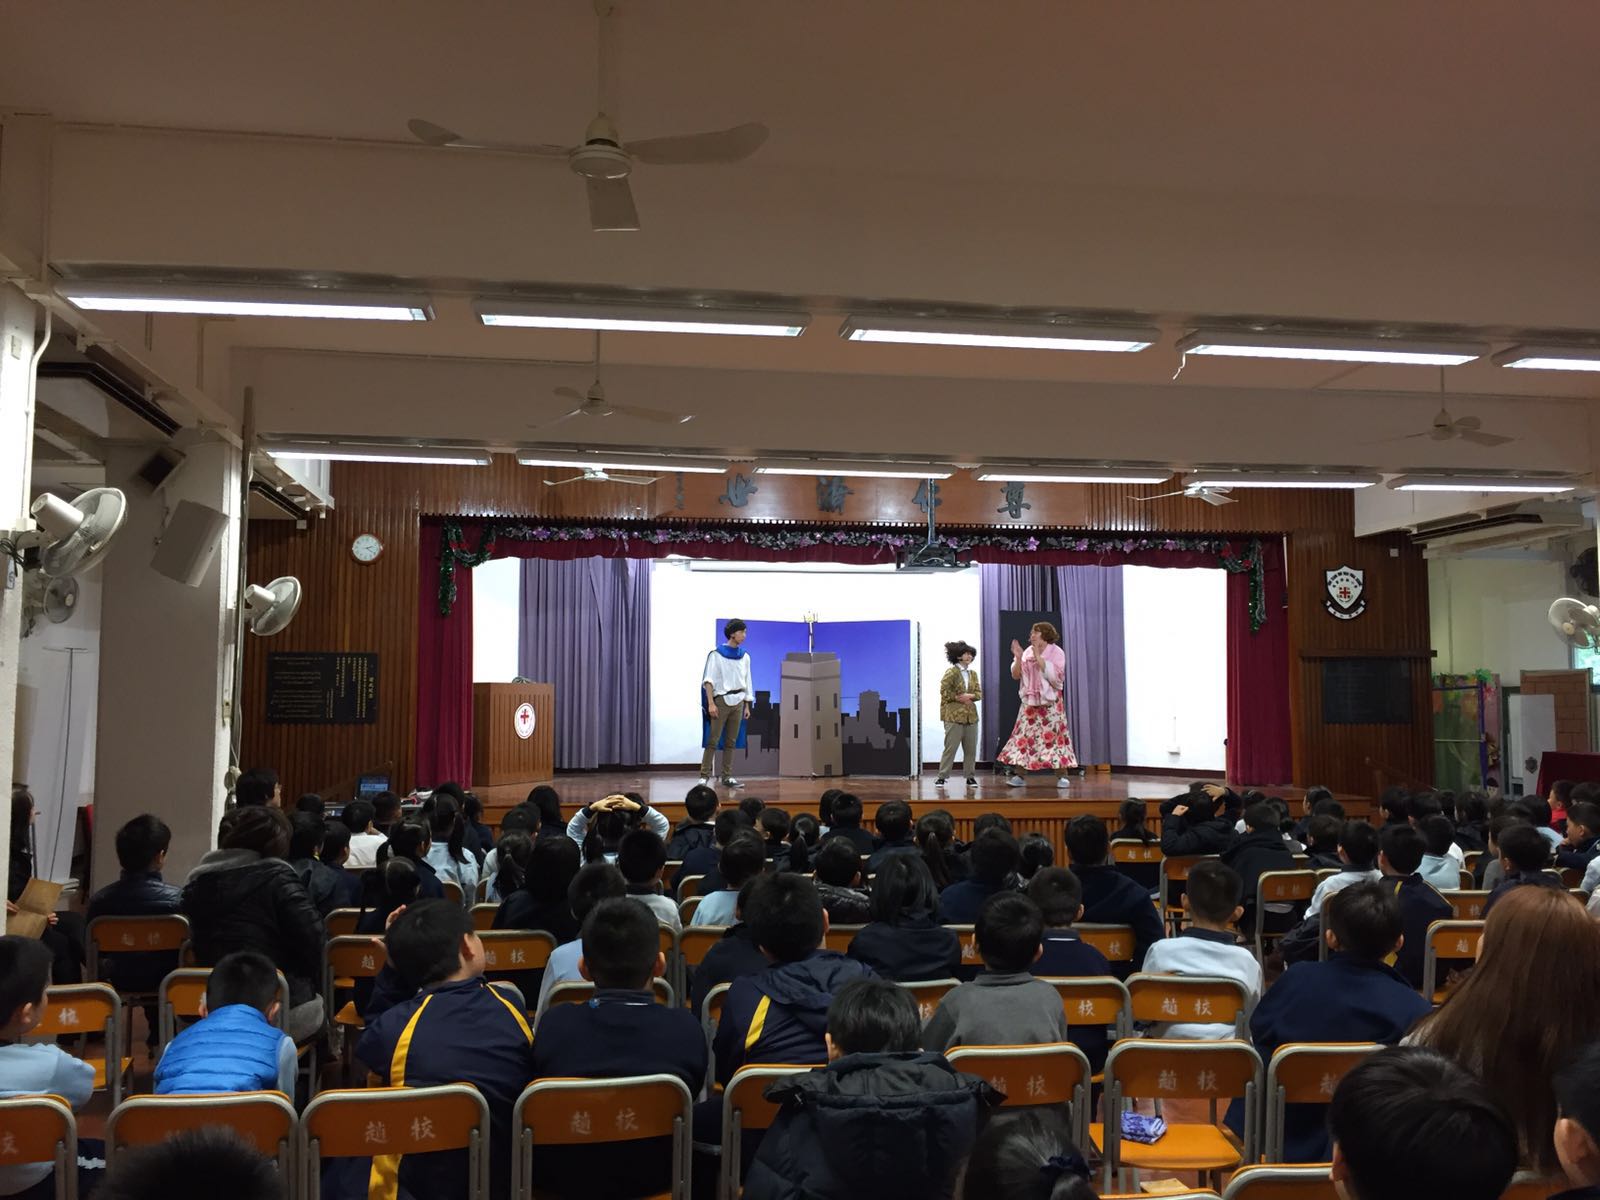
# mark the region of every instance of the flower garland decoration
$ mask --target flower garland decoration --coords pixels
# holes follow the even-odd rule
[[[826,546],[873,549],[889,553],[925,545],[926,536],[915,532],[878,529],[674,527],[634,528],[617,525],[538,525],[515,521],[484,521],[474,549],[459,522],[452,520],[443,523],[440,555],[439,612],[448,617],[457,597],[456,566],[475,567],[493,558],[497,541],[552,542],[614,541],[626,545],[632,541],[657,546],[673,544],[708,547],[742,545],[777,552]],[[935,535],[934,541],[963,554],[986,549],[1014,553],[1061,551],[1106,555],[1148,552],[1190,552],[1216,555],[1224,571],[1249,574],[1249,609],[1252,633],[1258,631],[1267,620],[1264,561],[1259,538],[1242,544],[1216,537],[1134,536],[1091,536],[1080,534],[1040,534],[1021,536],[1006,533],[960,532]]]

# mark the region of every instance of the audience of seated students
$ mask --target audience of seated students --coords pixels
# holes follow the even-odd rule
[[[493,929],[520,929],[541,930],[551,933],[560,944],[578,938],[579,928],[572,915],[569,900],[569,889],[580,869],[580,850],[577,844],[564,836],[551,838],[542,835],[534,844],[525,870],[516,870],[515,861],[503,862],[498,878],[502,891],[502,899],[492,922]],[[520,887],[513,887],[520,877]]]
[[[271,768],[253,767],[242,772],[235,784],[234,793],[236,805],[240,807],[261,806],[282,808],[282,788],[277,772]]]
[[[540,834],[540,817],[537,809],[524,803],[507,810],[501,819],[499,837],[495,845],[486,856],[479,880],[488,879],[485,895],[486,901],[499,903],[507,893],[500,892],[499,881],[502,848],[507,838],[514,836],[521,840],[515,843],[518,853],[525,854]]]
[[[1575,802],[1568,811],[1566,833],[1556,853],[1555,864],[1558,868],[1585,871],[1600,854],[1600,805],[1586,801]]]
[[[1548,816],[1546,823],[1553,827],[1559,826],[1567,820],[1576,784],[1568,780],[1558,780],[1553,782],[1544,801]]]
[[[870,921],[854,936],[847,949],[848,956],[870,967],[877,974],[894,982],[913,982],[954,977],[961,965],[961,944],[957,934],[941,925],[938,918],[939,896],[927,867],[920,856],[896,855],[887,860],[870,888]]]
[[[94,1190],[95,1200],[185,1200],[200,1196],[225,1196],[232,1200],[284,1200],[289,1188],[276,1163],[234,1130],[217,1124],[171,1132],[155,1143],[123,1146]]]
[[[25,785],[13,785],[11,797],[10,850],[9,858],[6,913],[15,912],[17,902],[33,876],[32,829],[38,810],[31,793]],[[41,933],[41,940],[51,952],[53,978],[60,984],[82,982],[85,957],[85,922],[79,913],[59,911],[51,914],[49,926]]]
[[[386,840],[386,835],[373,829],[374,807],[370,801],[363,798],[356,798],[345,805],[339,820],[350,832],[349,857],[345,865],[352,870],[369,869],[375,866],[378,849]]]
[[[519,829],[506,830],[503,824],[500,839],[491,855],[495,865],[494,873],[487,875],[486,902],[498,904],[523,887],[532,858],[535,842],[529,834]]]
[[[941,889],[968,876],[970,867],[965,856],[957,854],[954,823],[950,814],[945,810],[935,810],[925,814],[917,820],[914,833],[915,839],[936,886]]]
[[[182,891],[181,907],[190,924],[191,943],[197,966],[213,967],[228,954],[247,949],[265,954],[288,979],[291,1006],[285,1021],[286,1031],[298,1042],[314,1037],[324,1025],[323,1000],[319,993],[326,935],[322,919],[287,861],[291,822],[281,808],[255,804],[226,812],[219,828],[219,848],[204,855],[191,873]]]
[[[804,873],[812,869],[816,852],[822,840],[822,827],[817,818],[808,813],[802,812],[792,817],[789,839],[791,863],[790,869]]]
[[[1382,826],[1409,824],[1409,792],[1405,787],[1391,786],[1383,791],[1379,800],[1379,808],[1383,818]]]
[[[475,836],[478,846],[478,858],[480,871],[488,853],[492,850],[495,844],[494,833],[483,819],[484,809],[482,800],[475,793],[467,792],[461,807],[463,819],[469,839]]]
[[[1375,882],[1383,878],[1377,867],[1378,847],[1378,831],[1366,821],[1345,821],[1339,834],[1338,855],[1341,865],[1339,873],[1322,880],[1315,889],[1301,923],[1287,933],[1279,942],[1279,952],[1286,962],[1304,961],[1318,957],[1323,934],[1320,916],[1328,900],[1346,888],[1365,882]]]
[[[863,925],[871,919],[868,891],[862,886],[864,882],[861,856],[850,839],[839,836],[831,836],[823,841],[814,858],[815,883],[831,925]]]
[[[1148,948],[1164,936],[1162,916],[1152,903],[1148,891],[1109,862],[1109,838],[1102,818],[1086,814],[1075,818],[1068,825],[1065,836],[1066,847],[1072,870],[1082,887],[1084,923],[1126,925],[1134,930],[1134,955],[1132,963],[1123,965],[1114,973],[1125,974],[1142,970]]]
[[[1527,825],[1518,825],[1499,833],[1497,840],[1501,877],[1485,901],[1485,918],[1508,893],[1526,887],[1536,887],[1565,890],[1565,886],[1558,875],[1546,873],[1551,857],[1550,843],[1540,835],[1540,831]]]
[[[92,1097],[96,1073],[94,1067],[51,1042],[29,1043],[22,1040],[41,1023],[45,1015],[52,962],[51,950],[38,939],[0,935],[0,1096],[50,1095],[62,1099],[74,1110],[82,1109]],[[59,1195],[52,1162],[7,1163],[0,1159],[0,1196],[22,1197],[26,1200],[50,1200]],[[104,1148],[100,1142],[79,1137],[76,1168],[79,1196],[92,1189],[102,1173]]]
[[[154,1092],[159,1095],[277,1090],[294,1097],[297,1060],[295,1042],[276,1025],[281,1008],[276,967],[263,955],[247,950],[223,956],[209,974],[200,1008],[201,1019],[178,1033],[167,1045],[154,1070]]]
[[[425,899],[444,898],[444,889],[436,869],[429,860],[432,844],[428,824],[408,819],[397,824],[391,830],[386,844],[379,849],[377,860],[379,866],[395,857],[405,858],[413,864],[419,877],[419,895]]]
[[[1051,1109],[1025,1108],[996,1114],[985,1125],[963,1170],[957,1192],[958,1200],[991,1200],[1000,1196],[1010,1200],[1097,1200],[1089,1164],[1074,1142],[1064,1114]]]
[[[1042,953],[1043,917],[1039,906],[1022,894],[1007,893],[991,896],[978,912],[975,927],[977,949],[986,969],[978,977],[947,992],[923,1030],[923,1045],[929,1049],[943,1051],[959,1045],[1034,1044],[1070,1041],[1061,997],[1054,987],[1030,972]]]
[[[292,821],[294,813],[303,813],[311,815],[321,820],[326,819],[326,802],[321,793],[302,793],[296,800],[291,815]]]
[[[616,864],[626,883],[628,896],[643,904],[659,923],[681,932],[681,920],[676,903],[668,896],[664,895],[661,881],[666,861],[666,848],[661,838],[650,830],[636,829],[625,835],[619,846]]]
[[[1110,835],[1110,841],[1132,841],[1147,847],[1159,840],[1148,828],[1147,803],[1142,799],[1130,797],[1119,804],[1118,814],[1119,828]],[[1158,892],[1161,867],[1159,862],[1118,864],[1117,870],[1132,879],[1152,895]]]
[[[874,823],[878,836],[875,848],[871,852],[868,866],[869,874],[877,874],[887,858],[899,855],[920,855],[920,849],[913,836],[913,810],[905,801],[892,800],[880,805],[874,817]]]
[[[1249,1022],[1251,1037],[1264,1062],[1282,1045],[1301,1042],[1362,1042],[1397,1043],[1432,1007],[1388,961],[1403,940],[1401,905],[1390,884],[1366,881],[1343,889],[1329,900],[1323,914],[1328,925],[1324,935],[1330,952],[1326,961],[1296,962],[1264,993]],[[1288,1105],[1285,1128],[1286,1162],[1327,1162],[1329,1149],[1322,1105]]]
[[[1455,829],[1450,819],[1442,814],[1431,814],[1418,823],[1417,829],[1423,840],[1425,852],[1418,869],[1421,878],[1431,886],[1441,891],[1451,891],[1460,889],[1460,864],[1449,852],[1455,837]]]
[[[328,828],[322,819],[307,812],[297,811],[291,819],[291,833],[287,860],[319,914],[324,918],[336,908],[351,907],[358,896],[359,882],[354,876],[322,861],[320,856]]]
[[[700,1092],[707,1072],[707,1045],[699,1020],[688,1010],[656,1004],[651,988],[651,979],[665,973],[665,959],[659,948],[658,925],[649,912],[629,899],[607,899],[597,904],[586,917],[581,937],[580,972],[596,989],[587,1003],[556,1005],[542,1016],[532,1050],[535,1078],[612,1078],[647,1075],[671,1075],[681,1080],[693,1096]],[[670,1139],[651,1138],[596,1147],[553,1147],[536,1151],[534,1162],[536,1188],[542,1194],[626,1198],[664,1193],[671,1189],[672,1151]],[[628,838],[646,837],[661,840],[648,830],[636,830]],[[627,857],[627,837],[619,858]]]
[[[1439,1054],[1410,1046],[1380,1051],[1350,1070],[1335,1088],[1329,1110],[1332,1150],[1331,1180],[1342,1200],[1419,1200],[1424,1197],[1447,1197],[1451,1200],[1498,1200],[1509,1186],[1517,1166],[1517,1138],[1496,1096],[1468,1071]]]
[[[970,878],[953,883],[942,890],[940,897],[940,920],[946,925],[969,925],[975,922],[978,912],[989,898],[1001,892],[1011,890],[1012,880],[1020,859],[1018,843],[1011,835],[996,829],[988,829],[974,840],[969,857],[972,872]]]
[[[1233,828],[1234,820],[1227,815],[1224,800],[1232,793],[1217,785],[1206,785],[1202,790],[1186,794],[1163,819],[1161,844],[1164,856],[1220,855],[1231,847],[1237,835]]]
[[[713,822],[714,836],[711,844],[694,849],[682,861],[682,865],[673,881],[674,895],[679,895],[683,881],[697,876],[701,878],[698,894],[705,895],[724,886],[719,869],[721,851],[734,836],[741,832],[754,832],[753,824],[740,809],[733,808],[720,811]]]
[[[1569,1188],[1550,1200],[1600,1200],[1600,1041],[1591,1041],[1579,1050],[1575,1058],[1558,1070],[1554,1082],[1558,1119],[1553,1134],[1554,1147]]]
[[[484,949],[465,908],[442,900],[421,900],[405,909],[384,936],[389,961],[412,996],[377,1017],[359,1038],[354,1057],[384,1085],[420,1087],[458,1083],[472,1084],[486,1100],[490,1118],[491,1198],[507,1200],[513,1139],[510,1118],[514,1103],[534,1076],[532,1031],[519,1003],[484,981]],[[356,1200],[369,1194],[391,1194],[397,1171],[399,1195],[436,1200],[468,1200],[468,1172],[465,1150],[403,1156],[400,1160],[334,1160],[323,1179],[324,1197]],[[329,1189],[330,1173],[337,1170],[342,1186]]]
[[[917,1003],[908,991],[884,980],[858,978],[837,990],[827,1011],[827,1066],[776,1081],[765,1094],[779,1109],[752,1162],[742,1191],[746,1200],[776,1200],[802,1196],[824,1199],[870,1196],[948,1196],[988,1114],[1003,1099],[988,1082],[953,1068],[941,1054],[921,1050],[922,1024]]]
[[[387,838],[391,831],[402,820],[402,803],[400,797],[392,791],[385,790],[372,796],[373,815],[371,824],[373,831]]]
[[[715,822],[720,805],[718,793],[710,786],[697,784],[688,790],[685,799],[686,819],[672,830],[667,846],[669,860],[683,862],[687,860],[692,852],[707,847],[712,847],[715,841]]]
[[[1490,817],[1488,798],[1481,792],[1464,792],[1457,795],[1457,810],[1455,816],[1456,844],[1466,851],[1484,851],[1487,847],[1487,827]]]
[[[1523,1166],[1545,1175],[1558,1170],[1552,1135],[1556,1114],[1552,1079],[1593,1036],[1587,1022],[1576,1017],[1575,998],[1600,995],[1600,925],[1589,918],[1576,898],[1561,890],[1527,887],[1513,890],[1487,915],[1476,965],[1451,989],[1443,1005],[1423,1020],[1409,1039],[1444,1053],[1477,1075],[1506,1107],[1518,1129]],[[1324,1031],[1319,1039],[1342,1040]]]
[[[1337,871],[1343,870],[1345,864],[1339,855],[1339,840],[1344,820],[1329,813],[1314,815],[1307,827],[1305,844],[1310,868],[1316,870],[1331,869]]]
[[[1425,848],[1422,836],[1417,830],[1408,826],[1391,826],[1382,830],[1379,837],[1379,864],[1383,886],[1396,896],[1401,910],[1404,942],[1391,962],[1414,989],[1422,986],[1428,928],[1434,923],[1453,919],[1453,910],[1448,901],[1418,874]]]
[[[396,856],[369,872],[363,891],[363,906],[356,923],[355,933],[366,935],[381,935],[386,931],[396,914],[419,899],[420,879],[413,862]],[[367,1022],[408,995],[391,967],[386,966],[376,978],[358,977],[353,979],[352,1000],[358,1014]]]
[[[590,862],[576,874],[569,888],[568,905],[574,922],[580,931],[591,910],[604,900],[626,898],[626,881],[615,866],[604,861]],[[551,953],[540,978],[535,1009],[539,1015],[546,1011],[551,990],[558,983],[580,981],[583,977],[578,967],[582,952],[581,936],[576,936],[571,940],[560,944]],[[520,989],[523,981],[516,980]]]
[[[955,852],[955,861],[960,866],[952,865],[952,879],[969,878],[971,873],[970,856],[972,846],[978,838],[991,828],[1014,837],[1014,832],[1008,819],[1001,813],[992,811],[979,814],[973,821],[973,841],[963,844],[953,840],[952,847]]]
[[[1030,833],[1023,836],[1018,842],[1019,859],[1016,874],[1019,881],[1024,886],[1039,870],[1054,866],[1055,854],[1050,841],[1043,834]]]
[[[115,836],[115,848],[121,871],[119,879],[94,893],[88,903],[85,915],[88,924],[101,917],[146,917],[178,914],[181,906],[181,889],[164,881],[162,875],[171,839],[171,829],[158,817],[144,813],[125,823]],[[123,993],[154,993],[167,973],[178,966],[177,951],[100,955],[101,977]],[[157,1037],[154,1006],[146,1008],[148,1042],[153,1045]]]
[[[1091,978],[1109,976],[1111,972],[1107,961],[1100,951],[1084,941],[1073,927],[1083,911],[1081,885],[1069,869],[1049,866],[1041,870],[1028,882],[1027,895],[1040,909],[1043,926],[1041,955],[1031,967],[1031,973],[1041,978]],[[1086,1055],[1094,1072],[1101,1070],[1110,1048],[1107,1027],[1090,1025],[1069,1026],[1070,1039]]]
[[[1255,910],[1257,886],[1261,875],[1269,872],[1294,870],[1296,866],[1290,845],[1284,840],[1280,827],[1280,813],[1269,803],[1258,802],[1247,808],[1242,816],[1245,829],[1221,855],[1221,861],[1235,871],[1241,881],[1243,913],[1238,927],[1253,935],[1259,915]],[[1268,917],[1278,917],[1276,926],[1270,918],[1265,926],[1275,932],[1285,928],[1292,918],[1269,910]]]
[[[445,822],[434,822],[433,818],[441,803],[447,802],[452,806],[459,825],[460,835],[458,840],[463,853],[470,856],[473,865],[481,871],[488,847],[481,845],[476,827],[466,819],[468,792],[454,780],[437,785],[423,802],[418,817],[429,824],[436,844],[450,841],[445,835]],[[446,872],[440,867],[441,875]]]
[[[433,806],[426,815],[429,827],[430,845],[425,856],[427,861],[434,869],[440,881],[452,883],[460,889],[462,905],[469,907],[476,902],[479,868],[477,860],[466,844],[467,827],[457,803],[452,797],[437,792],[427,802]]]
[[[1322,786],[1314,786],[1307,789],[1301,799],[1301,812],[1291,831],[1291,836],[1303,844],[1307,842],[1311,820],[1317,815],[1317,806],[1320,801],[1333,801],[1333,794],[1330,789]],[[1342,805],[1338,814],[1339,819],[1343,819]]]
[[[792,823],[789,813],[783,809],[769,805],[763,808],[756,821],[756,830],[764,840],[768,864],[773,870],[782,871],[791,869],[790,862],[791,849],[788,839]]]
[[[836,788],[823,789],[819,796],[817,811],[817,818],[819,822],[821,836],[826,836],[830,833],[833,822],[832,808],[835,799],[842,793],[842,789]]]
[[[1560,843],[1562,836],[1553,826],[1553,816],[1552,805],[1547,799],[1535,796],[1525,796],[1509,807],[1508,811],[1522,810],[1530,823],[1548,843],[1552,852]]]
[[[1143,969],[1146,973],[1229,978],[1238,981],[1245,989],[1247,1017],[1262,996],[1263,970],[1251,951],[1240,945],[1234,927],[1244,914],[1242,880],[1236,871],[1222,862],[1208,859],[1196,864],[1189,873],[1186,895],[1190,923],[1175,937],[1162,940],[1150,948]],[[1233,1022],[1178,1021],[1156,1027],[1151,1036],[1185,1039],[1227,1039],[1236,1036]]]
[[[768,864],[766,845],[754,830],[746,829],[738,833],[722,848],[717,872],[722,886],[712,892],[703,892],[691,918],[691,924],[697,926],[727,926],[732,924],[739,894],[744,885],[765,870]]]
[[[664,840],[670,832],[670,824],[664,815],[651,807],[639,795],[611,794],[579,810],[567,825],[567,836],[581,846],[585,864],[599,861],[614,862],[622,839],[632,829],[645,827]]]
[[[741,889],[735,912],[735,923],[724,929],[721,938],[708,950],[700,963],[689,968],[689,1000],[696,1014],[703,1017],[706,998],[717,985],[764,971],[770,962],[756,944],[753,930],[745,919],[745,908],[754,879]]]
[[[852,841],[863,856],[870,856],[875,848],[875,840],[871,832],[861,826],[864,809],[860,798],[853,793],[842,791],[836,794],[830,809],[829,831],[831,835],[845,836]]]

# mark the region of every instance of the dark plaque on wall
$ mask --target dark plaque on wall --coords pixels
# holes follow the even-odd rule
[[[1328,658],[1322,662],[1322,697],[1323,721],[1327,724],[1371,724],[1408,725],[1413,723],[1412,702],[1412,662],[1408,658]]]
[[[377,714],[378,655],[368,653],[269,653],[267,657],[266,716],[267,724],[375,724]]]

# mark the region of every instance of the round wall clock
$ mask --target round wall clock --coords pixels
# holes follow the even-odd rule
[[[383,545],[376,535],[364,533],[355,538],[351,545],[351,554],[356,561],[364,564],[373,562],[380,556],[383,550]]]

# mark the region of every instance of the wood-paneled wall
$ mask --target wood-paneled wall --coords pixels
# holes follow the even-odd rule
[[[887,523],[914,527],[926,519],[913,502],[917,481],[852,479],[842,515],[821,513],[814,479],[759,476],[743,507],[724,502],[731,477],[683,475],[681,508],[677,475],[644,487],[585,482],[550,488],[544,481],[572,475],[567,469],[523,467],[504,455],[487,468],[423,467],[337,462],[331,482],[337,508],[302,531],[287,522],[258,522],[249,529],[250,578],[257,582],[292,573],[304,584],[306,599],[294,623],[274,639],[251,639],[246,652],[243,720],[246,761],[275,765],[288,791],[324,789],[392,762],[396,785],[413,783],[420,516],[425,515],[601,520]],[[1425,779],[1432,776],[1427,694],[1419,691],[1414,729],[1321,726],[1320,676],[1299,653],[1344,649],[1428,649],[1426,578],[1420,556],[1400,539],[1354,539],[1350,494],[1287,489],[1239,491],[1239,503],[1219,507],[1180,497],[1140,502],[1169,486],[1030,485],[1020,520],[1003,511],[1003,488],[959,474],[941,485],[939,524],[1100,531],[1287,535],[1295,779],[1365,794],[1371,787],[1371,773],[1348,765],[1370,756]],[[263,720],[267,651],[364,651],[379,655],[378,720],[366,726],[273,726]],[[1322,570],[1345,564],[1366,567],[1370,610],[1354,622],[1337,622],[1321,610]],[[357,564],[348,549],[360,533],[376,533],[386,548],[375,564]]]

